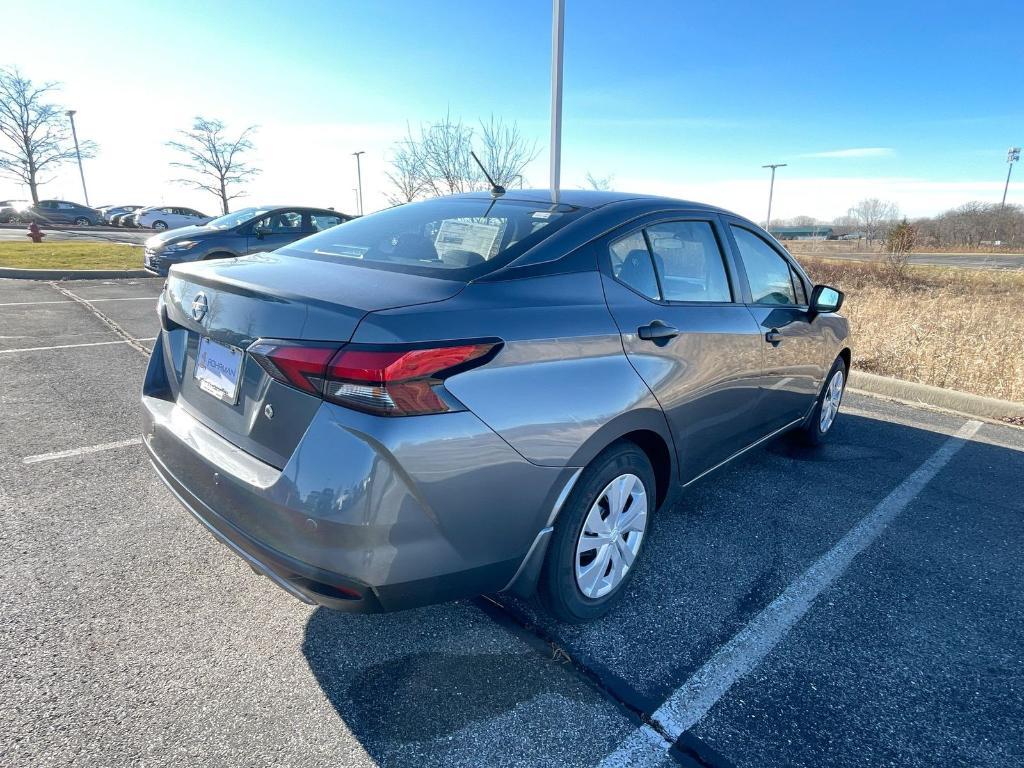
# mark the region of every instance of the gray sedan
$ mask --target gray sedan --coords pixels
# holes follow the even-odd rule
[[[76,203],[60,200],[43,200],[26,209],[20,216],[43,225],[58,225],[71,224],[80,226],[99,225],[104,221],[102,215],[98,210]]]
[[[162,330],[155,342],[142,393],[143,435],[156,471],[189,511],[224,544],[302,602],[355,611],[391,610],[493,591],[538,594],[557,617],[575,623],[600,617],[626,595],[653,521],[686,487],[764,441],[787,432],[812,445],[826,440],[836,420],[850,364],[849,332],[838,289],[812,283],[792,256],[756,224],[724,210],[679,200],[598,192],[567,192],[555,203],[547,190],[495,195],[477,193],[405,205],[342,224],[269,253],[234,260],[174,265],[158,304]]]
[[[300,239],[348,221],[351,217],[330,209],[282,206],[260,206],[246,208],[218,218],[200,226],[184,227],[156,235],[145,242],[145,269],[160,275],[166,275],[172,265],[186,262],[235,257],[258,252],[271,251]]]

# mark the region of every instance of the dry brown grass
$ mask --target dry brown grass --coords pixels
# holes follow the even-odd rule
[[[832,284],[847,293],[843,311],[850,319],[854,354],[854,367],[874,373],[1024,403],[1024,271],[909,267],[901,280],[880,264],[828,260],[804,256],[800,260],[816,282]]]

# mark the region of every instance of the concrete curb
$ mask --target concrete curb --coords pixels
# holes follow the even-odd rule
[[[1024,418],[1024,404],[971,394],[854,370],[849,376],[849,388],[909,402],[922,404],[984,418],[999,420],[1008,417]]]
[[[152,278],[157,276],[143,269],[133,270],[85,270],[53,269],[25,269],[0,267],[0,279],[59,280],[106,279],[139,278],[143,277]]]

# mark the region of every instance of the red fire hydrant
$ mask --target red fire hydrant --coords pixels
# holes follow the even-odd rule
[[[40,229],[36,221],[29,224],[27,237],[31,239],[33,243],[41,243],[45,235]]]

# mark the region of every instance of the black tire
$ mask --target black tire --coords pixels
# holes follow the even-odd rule
[[[236,258],[235,254],[227,252],[215,252],[204,256],[202,260],[211,260],[231,258]]]
[[[834,379],[839,372],[843,378],[839,396],[841,401],[845,389],[848,372],[845,360],[840,356],[834,363],[827,377],[813,409],[807,420],[795,433],[798,440],[806,445],[815,446],[823,444],[831,433],[838,415],[838,403],[836,407],[837,411],[824,429],[822,427],[822,410]]]
[[[162,231],[166,230],[169,226],[161,220],[156,220],[153,225],[153,229],[157,230]]]
[[[656,488],[654,472],[647,456],[636,444],[624,441],[612,445],[596,457],[584,470],[560,512],[546,556],[538,587],[540,598],[550,613],[560,620],[571,623],[584,623],[604,616],[622,599],[637,569],[651,531],[651,521],[656,503]],[[632,474],[641,480],[646,498],[646,524],[632,564],[615,587],[608,593],[596,598],[587,597],[580,589],[576,576],[576,548],[588,515],[610,482],[624,474]]]
[[[77,226],[87,226],[91,224],[90,220],[85,217],[79,217],[74,220],[74,224]]]

